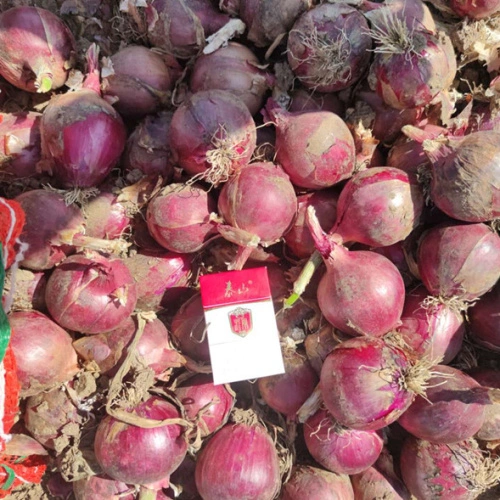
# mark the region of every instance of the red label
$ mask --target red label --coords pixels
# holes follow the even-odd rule
[[[200,277],[200,283],[202,304],[205,309],[222,306],[271,299],[271,294],[266,266],[238,271],[231,271],[206,275]]]
[[[230,324],[231,332],[241,337],[245,337],[249,333],[250,333],[253,327],[252,315],[252,311],[247,308],[238,307],[228,313]]]

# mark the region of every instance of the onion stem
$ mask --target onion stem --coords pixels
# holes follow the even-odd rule
[[[309,259],[304,266],[299,276],[293,285],[293,292],[284,302],[284,309],[291,308],[301,296],[310,282],[314,274],[323,262],[323,259],[319,251],[314,251]]]

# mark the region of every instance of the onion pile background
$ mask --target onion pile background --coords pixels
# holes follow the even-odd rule
[[[17,250],[23,253],[19,269],[9,274],[2,304],[8,309],[21,392],[20,413],[12,432],[24,438],[15,442],[19,455],[44,454],[49,462],[42,484],[17,487],[8,499],[285,499],[482,499],[500,497],[500,123],[498,111],[500,56],[500,2],[452,2],[408,0],[325,2],[310,0],[239,0],[0,1],[0,196],[19,203],[27,217]],[[224,386],[213,386],[198,278],[202,274],[267,265],[287,373]]]

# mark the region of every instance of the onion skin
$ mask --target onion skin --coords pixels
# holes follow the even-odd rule
[[[485,417],[483,425],[476,434],[474,438],[484,441],[495,441],[500,440],[500,403],[494,403],[485,407]],[[485,368],[477,368],[468,374],[484,387],[487,387],[500,389],[500,372],[497,370]]]
[[[494,352],[500,352],[500,285],[496,285],[493,289],[482,297],[468,312],[468,316],[470,328],[470,333],[473,340],[478,344]]]
[[[118,161],[125,147],[126,141],[126,130],[122,119],[116,110],[93,90],[84,89],[59,95],[51,100],[45,109],[41,121],[41,137],[43,158],[47,162],[55,180],[59,185],[65,188],[77,187],[88,188],[97,186],[104,181]]]
[[[360,473],[375,463],[383,449],[383,440],[376,431],[367,431],[350,429],[346,427],[339,426],[333,417],[325,409],[320,409],[304,423],[304,437],[307,448],[315,461],[328,470],[340,474],[346,474],[350,475]]]
[[[424,204],[423,194],[418,183],[407,174],[401,170],[389,167],[374,167],[356,173],[343,188],[338,199],[337,210],[337,221],[330,232],[335,234],[340,235],[345,242],[357,242],[374,247],[385,247],[404,240],[419,223]]]
[[[319,110],[332,112],[341,117],[343,117],[345,112],[345,106],[344,104],[335,93],[320,94],[309,92],[302,88],[298,88],[290,93],[291,99],[288,109],[288,111],[292,113],[296,112],[319,111]]]
[[[462,17],[467,17],[473,19],[483,19],[493,15],[500,11],[500,2],[497,0],[452,0],[448,3],[454,13]]]
[[[410,495],[399,478],[395,477],[388,477],[382,473],[375,467],[371,467],[360,473],[351,476],[351,481],[354,493],[355,499],[360,500],[386,499],[395,500],[410,500]]]
[[[347,126],[339,116],[333,113],[325,111],[316,111],[297,113],[290,113],[278,107],[271,110],[268,105],[268,111],[272,120],[276,127],[276,160],[289,176],[292,183],[298,187],[312,189],[323,189],[334,185],[348,178],[353,174],[355,165],[355,149],[353,137]]]
[[[309,500],[355,500],[355,498],[349,477],[344,474],[338,474],[311,466],[303,465],[297,465],[293,468],[291,477],[284,485],[282,489],[280,499],[283,500],[302,500],[306,498]]]
[[[46,296],[47,308],[56,322],[65,328],[83,333],[91,334],[102,333],[116,328],[130,316],[136,306],[136,286],[130,273],[121,259],[115,258],[107,258],[97,253],[93,253],[90,258],[80,254],[73,255],[64,260],[54,271],[49,278],[46,289]]]
[[[216,89],[230,92],[247,106],[251,115],[255,115],[262,106],[265,94],[271,83],[271,75],[259,68],[259,61],[256,55],[247,47],[235,42],[229,42],[228,44],[209,54],[203,54],[197,58],[192,69],[189,85],[191,91],[195,93],[201,91]]]
[[[289,229],[295,218],[297,209],[297,200],[293,186],[287,175],[280,167],[268,162],[256,162],[241,168],[222,188],[218,202],[218,210],[228,225],[258,236],[262,245],[266,246],[277,242]],[[262,196],[264,192],[266,196]]]
[[[72,339],[69,334],[48,317],[37,311],[20,311],[11,313],[8,317],[12,332],[11,343],[17,365],[17,376],[21,384],[21,396],[25,397],[38,394],[44,390],[48,390],[72,379],[78,370],[77,358],[76,353],[72,346]]]
[[[216,228],[210,220],[210,214],[217,210],[213,196],[199,185],[170,184],[157,196],[149,202],[146,215],[149,232],[160,245],[169,251],[185,254],[193,253],[201,249],[209,237],[216,233]]]
[[[477,131],[459,139],[451,138],[448,145],[432,145],[427,148],[426,152],[432,163],[432,175],[430,196],[435,205],[446,214],[455,219],[468,222],[485,222],[500,217],[500,187],[497,182],[500,175],[500,132],[492,131]]]
[[[173,471],[180,465],[187,451],[187,444],[184,438],[182,427],[176,424],[167,424],[163,426],[152,428],[142,428],[124,423],[110,416],[106,416],[99,424],[95,438],[94,447],[96,458],[103,471],[110,477],[128,484],[137,484],[144,485],[157,482],[168,478]],[[153,396],[137,406],[130,412],[141,417],[157,420],[172,419],[180,418],[180,413],[173,405],[158,397]],[[147,456],[155,459],[146,461]]]
[[[349,87],[359,80],[368,67],[372,43],[371,38],[368,34],[369,26],[363,15],[352,6],[341,4],[322,4],[307,11],[298,18],[289,34],[287,45],[287,58],[293,72],[305,87],[320,92],[333,92],[342,90]]]
[[[453,500],[474,500],[481,491],[470,481],[466,481],[466,476],[471,474],[474,470],[476,465],[483,461],[483,456],[481,450],[471,442],[467,441],[449,445],[441,444],[433,444],[410,436],[403,444],[401,456],[401,471],[403,479],[408,489],[418,500],[434,499]]]
[[[320,386],[325,406],[335,419],[344,426],[360,430],[378,430],[397,420],[407,410],[416,395],[401,384],[410,364],[403,351],[378,338],[368,337],[360,337],[346,340],[333,349],[324,361],[320,378]],[[386,375],[381,376],[382,369]]]
[[[432,370],[439,374],[429,379],[425,399],[418,395],[412,404],[399,419],[398,423],[406,430],[416,437],[433,443],[452,444],[472,437],[480,429],[484,422],[485,406],[478,397],[474,396],[473,389],[481,387],[474,379],[457,369],[443,365],[438,365]]]
[[[3,12],[0,16],[0,75],[16,87],[29,92],[46,92],[62,87],[67,79],[69,70],[73,65],[73,58],[75,50],[75,40],[71,32],[61,19],[48,10],[35,7],[24,6],[12,8]]]
[[[227,424],[210,438],[198,456],[195,473],[196,484],[200,495],[204,500],[227,500],[238,498],[261,500],[270,500],[274,498],[281,486],[278,457],[274,444],[271,438],[263,426],[259,424],[251,424],[238,423]]]
[[[417,257],[418,270],[422,281],[429,293],[435,296],[446,298],[456,297],[465,300],[473,300],[483,295],[493,287],[500,277],[500,237],[486,225],[482,223],[471,224],[459,223],[444,223],[433,227],[424,233],[418,246]]]
[[[101,474],[99,475],[94,475],[87,478],[78,480],[73,482],[73,492],[75,496],[75,500],[108,500],[118,495],[121,500],[134,500],[134,495],[131,491],[129,495],[122,495],[126,492],[130,491],[131,487],[122,482],[117,481]]]

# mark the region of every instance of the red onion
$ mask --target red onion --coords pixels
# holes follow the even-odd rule
[[[351,178],[342,190],[338,200],[337,209],[337,221],[331,231],[347,242],[356,241],[373,247],[384,247],[404,240],[417,225],[424,205],[424,200],[420,187],[417,182],[401,170],[389,167],[374,167],[357,173]]]
[[[259,66],[259,61],[256,55],[247,47],[235,42],[229,42],[228,44],[209,54],[204,54],[197,58],[191,72],[189,83],[190,91],[195,92],[217,89],[230,92],[247,106],[251,114],[255,115],[261,108],[265,93],[272,83],[272,76]]]
[[[318,375],[320,375],[323,362],[328,355],[342,340],[337,337],[336,333],[331,325],[325,325],[316,333],[311,333],[307,335],[304,341],[304,344],[308,359],[314,369]]]
[[[320,378],[321,391],[326,408],[339,423],[345,426],[360,430],[375,430],[383,428],[401,417],[411,404],[417,392],[422,392],[422,383],[420,371],[425,374],[418,365],[412,366],[405,352],[379,338],[369,337],[360,337],[346,340],[332,350],[324,361]]]
[[[304,437],[306,446],[314,459],[326,469],[337,473],[350,475],[359,473],[374,464],[381,452],[383,445],[383,441],[379,434],[375,431],[356,430],[341,426],[335,420],[326,410],[320,409],[304,423]]]
[[[125,423],[107,415],[99,424],[95,438],[94,449],[96,458],[103,471],[112,478],[130,484],[145,485],[167,479],[174,470],[180,465],[187,451],[187,446],[181,425],[171,423],[151,428],[145,428]],[[160,421],[170,419],[180,419],[180,413],[172,404],[156,396],[152,396],[128,412],[139,417]]]
[[[25,397],[38,394],[43,391],[50,389],[72,379],[78,370],[76,353],[72,346],[72,339],[69,334],[45,315],[37,311],[20,311],[9,314],[9,321],[12,332],[11,343],[17,364],[17,376],[21,384],[21,396]]]
[[[15,179],[27,177],[32,177],[37,175],[36,165],[41,156],[40,129],[40,114],[35,112],[20,112],[11,114],[4,113],[0,114],[0,170],[1,178],[10,179]]]
[[[170,301],[178,296],[182,290],[190,284],[191,264],[192,258],[188,255],[170,252],[164,252],[160,254],[150,254],[146,252],[132,255],[124,261],[136,283],[137,293],[137,303],[136,308],[143,311],[158,311]]]
[[[378,43],[370,70],[369,83],[386,104],[396,109],[414,108],[428,105],[452,84],[457,68],[453,47],[449,37],[443,33],[435,34],[423,29],[409,29],[403,21],[394,16],[388,16],[389,20],[373,25],[371,35]]]
[[[307,357],[293,349],[284,349],[283,358],[285,370],[284,374],[263,377],[258,379],[258,386],[261,397],[267,405],[276,411],[283,413],[288,418],[293,420],[296,416],[297,412],[302,405],[312,393],[318,382],[318,378],[316,373],[308,361]]]
[[[404,240],[387,246],[374,248],[369,248],[369,249],[386,257],[398,268],[402,276],[406,286],[410,285],[414,280],[414,277],[408,265],[406,254],[405,245],[408,238]]]
[[[194,458],[187,454],[180,466],[173,472],[170,478],[170,484],[175,486],[180,490],[181,488],[183,500],[199,500],[200,498],[196,487],[195,478],[195,471],[196,463]]]
[[[171,331],[179,348],[182,353],[199,362],[210,362],[210,358],[203,307],[201,300],[201,295],[198,293],[187,300],[180,308],[172,320]]]
[[[295,219],[297,208],[297,201],[294,189],[287,175],[280,167],[269,162],[256,162],[241,168],[222,188],[218,202],[218,209],[220,214],[229,225],[258,237],[261,244],[267,246],[277,242],[288,230]]]
[[[419,172],[421,168],[430,166],[430,161],[424,150],[423,145],[414,140],[411,140],[404,136],[400,136],[400,137],[391,148],[387,157],[387,164],[391,167],[398,168],[415,177]]]
[[[167,66],[161,56],[147,47],[136,45],[130,45],[113,54],[110,58],[113,73],[103,78],[102,83],[102,91],[104,98],[114,106],[122,116],[137,119],[155,112],[168,101],[169,94],[173,87],[174,82]]]
[[[194,175],[198,174],[212,184],[216,185],[227,180],[231,175],[242,167],[248,164],[256,145],[256,133],[255,124],[249,110],[245,104],[229,92],[221,90],[208,90],[195,93],[182,103],[175,111],[172,120],[169,133],[169,143],[173,160],[189,174]]]
[[[500,440],[500,405],[498,402],[491,405],[487,405],[485,408],[485,418],[483,424],[475,436],[478,439],[484,441],[496,441]],[[481,386],[500,389],[500,374],[499,370],[484,368],[478,368],[469,373],[472,378],[478,382]]]
[[[351,483],[348,476],[327,471],[312,466],[302,465],[296,465],[292,470],[292,474],[289,480],[284,485],[282,489],[280,499],[283,500],[302,500],[306,498],[309,500],[355,500]]]
[[[201,249],[210,236],[214,235],[216,231],[215,225],[210,221],[210,214],[216,211],[216,205],[212,195],[200,186],[196,184],[189,185],[185,184],[170,184],[149,202],[146,215],[149,232],[160,245],[173,252],[184,253],[192,253]]]
[[[443,223],[430,229],[422,235],[418,249],[417,260],[419,273],[423,282],[430,294],[445,298],[451,298],[455,297],[464,300],[474,300],[487,292],[497,281],[500,277],[500,237],[485,224]]]
[[[197,426],[199,428],[201,436],[204,437],[211,434],[223,426],[227,422],[230,413],[234,404],[234,395],[230,393],[225,385],[214,385],[213,380],[211,375],[203,374],[197,374],[185,381],[178,387],[174,391],[176,396],[183,406],[187,419],[195,421],[199,419]]]
[[[308,258],[315,250],[314,242],[306,222],[306,213],[309,206],[314,207],[318,219],[321,227],[325,231],[329,231],[334,224],[336,219],[336,211],[338,196],[337,190],[321,190],[297,196],[298,209],[296,218],[290,230],[286,233],[284,237],[287,247],[299,258]]]
[[[126,129],[118,112],[100,96],[97,63],[97,49],[91,45],[88,54],[88,76],[82,89],[57,96],[51,99],[44,111],[41,121],[41,137],[44,168],[50,170],[56,182],[63,187],[91,188],[99,185],[109,174],[119,159],[124,149],[126,141]]]
[[[403,479],[411,494],[420,499],[435,499],[474,500],[487,489],[498,484],[498,463],[492,462],[486,458],[473,440],[465,441],[454,444],[434,444],[411,437],[403,445],[401,456],[401,471]]]
[[[88,256],[77,254],[66,258],[53,272],[48,281],[46,289],[46,301],[48,310],[56,322],[65,328],[83,333],[93,334],[109,331],[117,327],[129,317],[136,305],[136,286],[130,273],[121,258],[107,258],[95,252]]]
[[[470,333],[473,340],[478,344],[486,348],[496,352],[500,352],[500,285],[496,285],[491,291],[486,294],[468,310],[468,316],[470,328]]]
[[[261,424],[251,421],[243,422],[227,424],[212,436],[198,456],[195,473],[196,483],[200,496],[205,500],[219,500],[233,498],[243,498],[265,500],[274,499],[280,488],[281,483],[278,456],[275,446],[270,436]]]
[[[473,19],[484,19],[496,14],[500,11],[500,2],[497,0],[451,0],[447,5],[451,8],[456,15]]]
[[[372,42],[368,34],[369,26],[363,15],[353,7],[345,4],[322,4],[302,14],[295,23],[289,34],[287,45],[287,57],[292,70],[303,85],[308,88],[321,92],[333,92],[347,88],[360,79],[368,67]]]
[[[16,87],[31,92],[45,92],[62,87],[67,79],[69,70],[73,65],[75,46],[75,40],[71,32],[59,17],[48,10],[35,7],[23,6],[9,9],[0,14],[0,75]]]
[[[473,391],[480,386],[474,379],[457,369],[443,365],[438,365],[433,368],[434,374],[427,382],[428,386],[425,397],[418,396],[398,421],[401,426],[416,437],[435,443],[442,443],[446,444],[455,443],[472,437],[481,427],[484,421],[485,406],[488,402],[482,394]]]
[[[336,114],[325,111],[315,111],[295,113],[289,113],[271,102],[265,107],[276,127],[276,160],[288,174],[293,184],[298,187],[313,189],[320,189],[332,186],[350,177],[353,173],[355,165],[355,149],[353,137],[344,121]]]
[[[288,109],[288,111],[292,113],[296,112],[317,111],[327,111],[332,112],[342,117],[345,111],[345,106],[336,94],[332,93],[325,94],[313,93],[301,88],[298,88],[290,93],[291,100]]]
[[[85,361],[95,361],[104,375],[113,376],[126,357],[128,347],[132,341],[137,329],[137,322],[129,317],[122,325],[111,331],[97,335],[85,336],[72,343],[76,351]],[[182,366],[185,362],[183,356],[170,345],[170,337],[167,329],[159,319],[155,318],[146,322],[143,333],[136,346],[136,353],[145,365],[152,369],[157,376],[172,368]]]
[[[317,295],[320,308],[325,317],[333,326],[350,335],[362,335],[381,336],[398,326],[403,308],[405,295],[403,279],[395,265],[386,257],[370,251],[349,251],[322,232],[316,218],[309,217],[310,226],[316,245],[326,264],[326,273],[319,283]],[[363,304],[370,304],[368,310]]]
[[[80,413],[68,394],[64,389],[56,389],[49,392],[45,392],[29,397],[26,401],[26,407],[23,416],[23,420],[27,430],[45,447],[53,450],[56,449],[55,441],[63,435],[63,427],[69,424],[82,427],[85,420],[83,414]]]
[[[123,159],[124,167],[129,171],[136,169],[147,175],[156,175],[161,176],[164,181],[169,182],[173,176],[174,167],[170,158],[170,151],[167,144],[170,125],[173,113],[164,111],[156,115],[149,115],[141,122],[137,126],[127,140],[127,144]]]
[[[247,27],[247,38],[258,47],[266,47],[272,45],[278,38],[284,34],[289,32],[297,17],[303,12],[311,8],[313,3],[313,0],[283,0],[278,4],[272,0],[239,0],[239,15]],[[223,0],[226,4],[227,0]]]
[[[444,302],[429,297],[424,286],[419,286],[406,294],[405,304],[401,318],[402,325],[398,327],[397,331],[405,344],[413,350],[420,357],[426,357],[430,362],[448,364],[460,352],[465,331],[465,321],[460,311],[456,311]]]
[[[94,475],[87,478],[78,480],[73,482],[73,491],[75,496],[75,500],[107,500],[118,497],[122,500],[134,500],[135,497],[133,488],[124,483],[110,478],[102,474]]]
[[[500,188],[497,184],[497,180],[500,175],[500,132],[490,131],[478,131],[467,135],[462,138],[450,138],[448,142],[438,141],[424,144],[425,150],[432,163],[432,176],[430,196],[432,200],[438,208],[454,219],[470,222],[485,222],[500,217]]]

